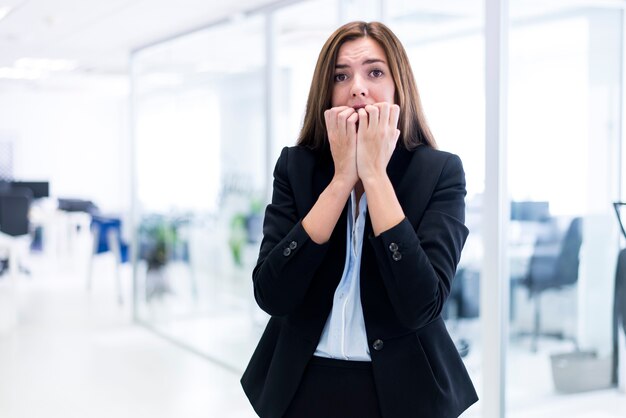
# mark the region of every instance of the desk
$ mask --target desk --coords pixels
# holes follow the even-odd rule
[[[90,240],[90,233],[91,215],[84,212],[69,212],[58,209],[56,203],[51,199],[41,199],[33,203],[29,216],[30,222],[32,228],[40,228],[42,233],[42,251],[48,259],[56,260],[60,258],[68,258],[73,259],[77,258],[77,250],[86,250],[85,242]]]
[[[14,237],[0,232],[0,257],[8,257],[9,263],[9,267],[8,274],[6,273],[0,277],[0,336],[11,332],[15,327],[17,323],[16,283],[18,272],[18,260],[21,254],[25,254],[28,250],[29,242],[29,236],[24,236]]]

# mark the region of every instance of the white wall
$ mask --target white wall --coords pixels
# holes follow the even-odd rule
[[[126,77],[104,78],[89,78],[81,77],[42,84],[31,84],[2,81],[0,85],[0,137],[13,139],[13,174],[17,180],[50,180],[50,196],[93,200],[102,210],[109,212],[120,212],[129,208],[130,194],[128,107],[127,101],[128,83]]]

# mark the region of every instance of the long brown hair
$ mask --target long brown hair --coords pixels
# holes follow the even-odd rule
[[[331,107],[333,83],[337,54],[341,46],[346,42],[365,37],[369,37],[376,41],[384,50],[395,86],[395,102],[400,106],[400,113],[398,128],[401,132],[401,141],[406,149],[412,149],[421,144],[436,148],[436,143],[426,122],[414,77],[405,49],[392,31],[386,26],[379,22],[366,22],[358,21],[345,24],[336,30],[325,43],[319,55],[308,96],[304,120],[297,144],[317,150],[327,149],[327,135],[324,117],[324,111]]]

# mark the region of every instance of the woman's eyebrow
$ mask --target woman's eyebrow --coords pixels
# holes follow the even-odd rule
[[[374,63],[381,63],[386,64],[386,62],[384,60],[376,58],[371,58],[373,59],[368,59],[362,62],[364,63],[361,64],[366,65]]]
[[[386,63],[384,60],[376,58],[369,58],[371,59],[367,59],[362,62],[362,65],[367,65],[375,63],[382,63],[386,65]],[[335,69],[340,69],[349,68],[350,66],[346,64],[336,64]]]

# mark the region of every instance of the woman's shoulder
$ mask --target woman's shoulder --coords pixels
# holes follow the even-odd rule
[[[295,145],[293,146],[285,146],[282,151],[281,158],[286,158],[289,162],[290,165],[294,163],[299,164],[327,162],[332,162],[332,158],[329,152],[325,152],[325,150],[321,150],[313,149],[309,147],[300,145]]]
[[[429,146],[421,145],[414,149],[406,152],[410,153],[410,158],[413,164],[418,164],[422,166],[429,166],[433,168],[449,166],[456,167],[462,167],[461,161],[458,155],[448,151],[439,150]]]
[[[417,155],[421,158],[425,158],[429,159],[433,158],[439,160],[446,160],[450,158],[458,157],[457,155],[451,152],[438,149],[425,145],[421,145],[410,151]]]

